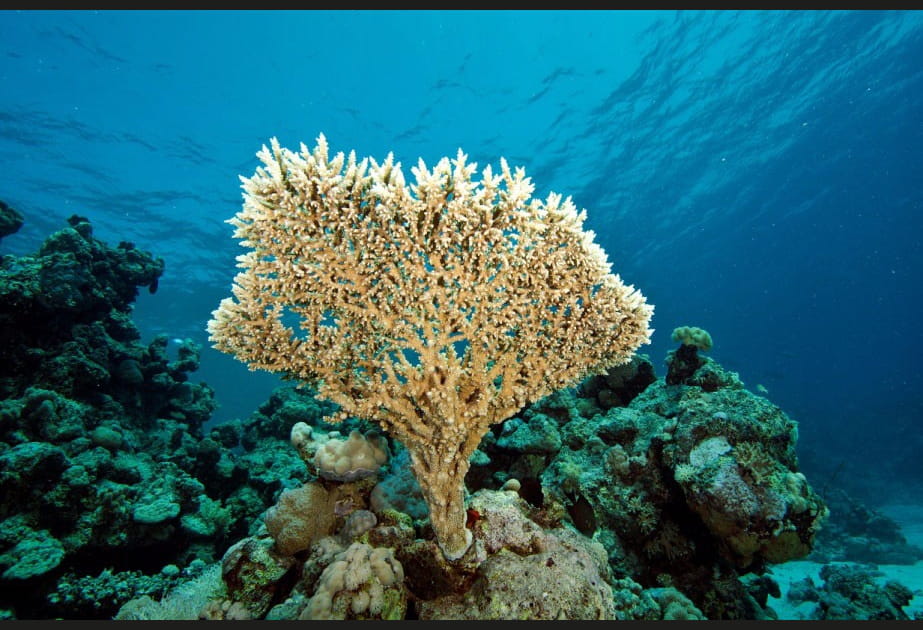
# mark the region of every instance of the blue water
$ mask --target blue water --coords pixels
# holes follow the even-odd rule
[[[158,293],[140,295],[134,314],[146,340],[160,331],[206,343],[205,323],[230,286],[239,249],[226,221],[241,207],[239,175],[253,174],[256,151],[273,136],[292,149],[324,132],[332,148],[382,158],[390,151],[408,169],[421,157],[429,164],[462,148],[482,166],[504,156],[532,176],[538,197],[554,191],[572,195],[622,278],[638,287],[656,307],[653,344],[645,349],[660,369],[674,326],[706,327],[716,342],[711,356],[766,394],[799,422],[804,463],[858,480],[876,476],[904,490],[922,487],[923,366],[921,215],[923,211],[923,13],[910,11],[580,12],[455,11],[189,12],[2,11],[0,15],[0,197],[27,216],[23,230],[2,242],[3,253],[30,253],[73,212],[91,218],[97,236],[112,243],[127,239],[167,260]],[[207,348],[197,377],[214,387],[221,405],[215,421],[247,416],[279,381]]]

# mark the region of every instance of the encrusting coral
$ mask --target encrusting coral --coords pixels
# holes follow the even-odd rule
[[[438,543],[447,559],[458,560],[470,546],[471,534],[465,527],[464,480],[471,457],[490,425],[504,421],[534,400],[630,360],[637,347],[650,341],[652,308],[638,291],[611,273],[605,252],[582,227],[585,217],[568,198],[552,193],[544,201],[530,198],[534,187],[522,168],[511,169],[502,159],[498,175],[486,166],[478,183],[472,179],[476,169],[459,149],[456,159],[442,158],[430,171],[422,161],[411,171],[417,180],[409,186],[391,154],[383,162],[337,153],[331,160],[323,134],[312,151],[303,145],[299,154],[281,147],[275,138],[257,154],[264,164],[243,181],[244,207],[230,222],[248,252],[240,257],[232,298],[223,299],[208,325],[210,342],[255,369],[264,369],[317,387],[319,397],[341,405],[334,421],[350,415],[374,421],[410,450],[413,471],[422,489]],[[297,319],[300,333],[288,325]]]

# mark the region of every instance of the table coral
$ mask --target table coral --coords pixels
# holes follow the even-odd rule
[[[255,368],[317,386],[319,397],[340,404],[337,421],[350,415],[374,421],[408,448],[440,548],[448,559],[461,559],[472,539],[465,527],[464,482],[471,456],[490,425],[504,421],[532,401],[631,358],[635,350],[650,339],[649,323],[653,309],[639,292],[610,272],[611,266],[571,199],[552,193],[544,201],[530,198],[534,187],[522,168],[511,169],[503,159],[496,175],[489,165],[475,182],[475,167],[460,150],[454,160],[443,158],[430,170],[421,160],[412,171],[416,181],[408,186],[399,163],[390,155],[382,162],[330,153],[323,134],[312,151],[303,145],[298,153],[282,148],[275,138],[257,154],[263,163],[251,178],[243,178],[244,207],[231,221],[248,252],[238,258],[242,271],[235,277],[232,296],[221,301],[207,327],[214,346]]]

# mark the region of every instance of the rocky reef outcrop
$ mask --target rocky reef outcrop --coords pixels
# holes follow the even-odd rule
[[[460,561],[448,563],[437,548],[418,486],[407,472],[406,450],[397,442],[373,435],[360,421],[336,429],[300,419],[291,425],[291,445],[305,463],[303,483],[282,493],[252,531],[226,554],[221,567],[225,591],[202,608],[204,618],[316,619],[767,619],[775,616],[766,599],[779,590],[767,571],[772,564],[808,555],[827,514],[826,506],[799,471],[796,454],[797,424],[770,401],[747,390],[739,378],[693,348],[670,354],[668,361],[683,360],[675,384],[657,378],[646,356],[538,402],[487,434],[472,459],[467,507],[473,546]],[[330,452],[388,453],[365,466],[362,478],[325,474],[316,466]],[[275,411],[307,404],[292,387],[276,391]],[[250,427],[273,422],[253,416]]]
[[[217,405],[209,385],[190,381],[190,375],[198,369],[200,346],[190,339],[173,340],[162,334],[145,343],[130,316],[139,288],[155,293],[165,262],[125,241],[113,247],[95,237],[88,219],[75,215],[29,256],[0,256],[0,574],[0,617],[110,617],[126,600],[143,593],[156,593],[191,577],[223,554],[230,542],[246,534],[253,517],[266,507],[242,487],[249,474],[235,462],[232,450],[204,434],[203,427]],[[21,222],[4,203],[4,227]]]

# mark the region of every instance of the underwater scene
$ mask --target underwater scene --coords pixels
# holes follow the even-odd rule
[[[915,11],[484,11],[430,10],[180,11],[0,10],[0,341],[0,619],[774,620],[923,619],[923,98],[923,13]]]

